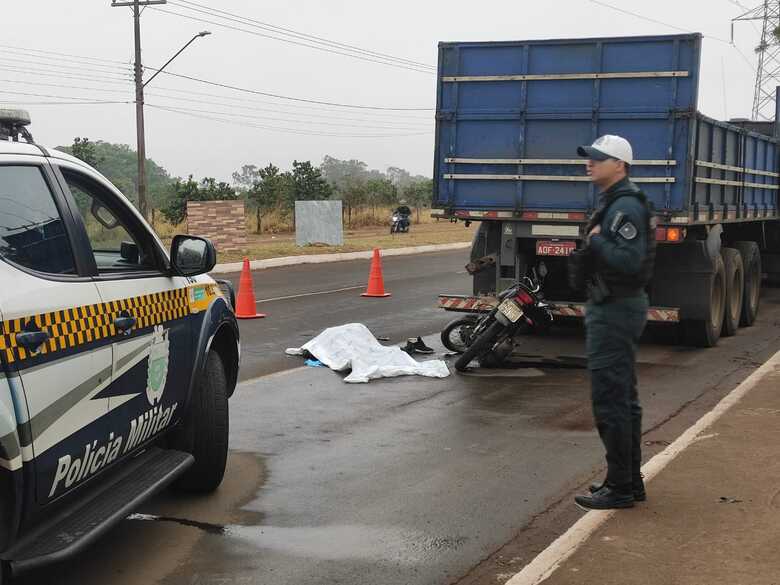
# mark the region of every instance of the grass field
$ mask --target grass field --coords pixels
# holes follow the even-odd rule
[[[391,209],[378,208],[372,211],[355,212],[352,217],[352,228],[344,222],[344,246],[313,245],[298,247],[295,242],[295,234],[288,218],[280,219],[279,215],[271,214],[262,219],[263,233],[256,234],[256,218],[250,211],[247,215],[247,249],[237,252],[218,253],[218,263],[235,262],[247,257],[252,260],[298,255],[364,251],[377,247],[383,249],[471,241],[477,225],[473,224],[467,228],[463,222],[455,224],[445,220],[438,220],[430,217],[430,210],[420,210],[419,217],[420,223],[416,223],[418,215],[413,212],[410,233],[389,234]],[[179,225],[172,225],[157,217],[153,227],[168,247],[173,236],[187,232],[186,221]]]

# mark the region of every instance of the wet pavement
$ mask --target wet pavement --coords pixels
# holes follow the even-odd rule
[[[453,317],[436,307],[437,295],[442,292],[467,294],[471,292],[471,279],[463,269],[468,260],[468,250],[452,251],[382,258],[385,287],[393,296],[386,298],[363,298],[359,295],[365,290],[370,264],[369,260],[293,266],[253,271],[253,282],[258,310],[268,314],[268,318],[251,321],[241,321],[242,360],[241,379],[245,380],[297,366],[298,362],[286,358],[278,348],[298,347],[327,327],[352,322],[363,322],[377,337],[386,337],[391,343],[399,343],[409,336],[426,335],[440,331]],[[239,274],[220,276],[231,280],[237,288]]]
[[[587,372],[582,368],[583,338],[580,327],[563,327],[544,337],[527,337],[514,369],[478,370],[440,380],[409,377],[351,385],[324,368],[303,368],[301,359],[282,358],[286,369],[241,384],[231,402],[231,456],[225,484],[211,497],[185,497],[167,492],[143,508],[79,558],[28,577],[20,583],[157,583],[173,585],[208,584],[396,584],[496,583],[513,573],[580,515],[569,501],[574,492],[602,472],[602,451],[591,421]],[[767,290],[758,324],[708,351],[658,343],[669,331],[648,335],[639,354],[640,393],[644,402],[647,454],[673,440],[693,420],[780,347],[780,290]],[[298,300],[298,307],[305,311],[318,296]],[[377,312],[379,323],[394,323],[395,316]],[[435,336],[425,340],[441,352]],[[354,315],[365,309],[352,300]],[[279,319],[292,307],[284,306],[277,313]],[[286,344],[282,341],[273,348],[280,354]],[[347,321],[346,312],[332,318]]]

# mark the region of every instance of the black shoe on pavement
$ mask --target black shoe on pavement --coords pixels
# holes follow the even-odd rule
[[[402,346],[401,347],[400,349],[410,355],[414,353],[415,353],[416,349],[412,338],[410,338],[409,340],[408,338],[406,345]]]
[[[643,476],[633,481],[632,490],[635,502],[643,502],[647,500],[646,492],[643,480]],[[590,493],[593,494],[605,487],[606,481],[599,483],[592,483],[588,488]]]
[[[630,493],[615,492],[610,486],[604,486],[598,491],[589,495],[575,496],[575,503],[581,508],[588,510],[594,509],[601,510],[630,508],[634,506],[634,496]]]
[[[414,350],[418,353],[425,354],[430,354],[434,353],[434,349],[430,348],[431,347],[426,346],[421,337],[418,336],[415,341],[413,338],[409,338],[409,342],[413,343]]]

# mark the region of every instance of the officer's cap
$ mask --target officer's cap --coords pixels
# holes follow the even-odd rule
[[[601,161],[611,159],[616,159],[624,162],[629,165],[633,164],[633,151],[629,142],[624,138],[614,135],[605,135],[600,137],[590,146],[585,145],[578,147],[577,151],[580,156],[588,159]]]

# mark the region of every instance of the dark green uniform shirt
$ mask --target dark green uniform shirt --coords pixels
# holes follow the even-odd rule
[[[649,233],[650,220],[644,194],[626,177],[602,194],[600,227],[601,233],[590,238],[590,246],[594,253],[596,271],[616,295],[599,304],[589,302],[586,310],[587,344],[590,369],[604,368],[618,361],[628,359],[633,360],[633,355],[626,355],[628,348],[635,344],[644,326],[648,304],[648,299],[644,289],[652,273],[652,257],[648,263],[649,238],[655,235]]]
[[[646,280],[648,276],[641,275],[648,248],[648,213],[642,193],[628,178],[624,178],[602,194],[602,204],[608,208],[601,221],[601,233],[592,237],[590,241],[590,246],[596,256],[596,269],[604,278],[608,285],[641,289],[647,284]]]

